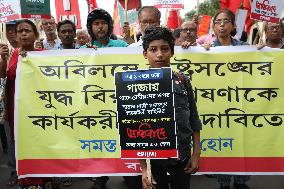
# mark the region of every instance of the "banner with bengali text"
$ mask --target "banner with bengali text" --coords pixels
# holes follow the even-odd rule
[[[138,160],[120,160],[120,144],[117,126],[117,118],[115,94],[114,72],[121,71],[143,69],[148,68],[147,62],[142,55],[142,48],[109,48],[96,50],[90,49],[32,52],[28,53],[27,57],[19,60],[16,81],[15,112],[15,122],[17,165],[19,177],[34,176],[70,176],[131,175],[136,175],[140,172]],[[217,47],[206,51],[202,48],[197,47],[184,50],[177,48],[170,64],[174,70],[183,72],[191,78],[199,113],[203,126],[201,133],[201,147],[202,155],[199,173],[266,174],[284,174],[284,151],[283,147],[284,137],[283,119],[284,115],[284,86],[283,63],[284,55],[283,50],[272,50],[268,48],[258,51],[253,47]]]

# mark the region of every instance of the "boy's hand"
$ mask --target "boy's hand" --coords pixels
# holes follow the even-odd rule
[[[189,159],[187,164],[185,168],[184,169],[186,173],[193,174],[197,172],[199,168],[199,164],[200,154],[192,154],[191,158]]]
[[[147,171],[145,170],[143,171],[142,169],[142,183],[143,189],[152,189],[150,188],[154,187],[147,175]]]

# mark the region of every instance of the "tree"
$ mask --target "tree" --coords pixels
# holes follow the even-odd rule
[[[219,0],[205,0],[205,1],[199,4],[199,15],[207,15],[214,16],[219,10]],[[191,20],[194,14],[196,14],[197,11],[195,10],[191,10],[191,11],[185,14],[185,19],[187,20]]]

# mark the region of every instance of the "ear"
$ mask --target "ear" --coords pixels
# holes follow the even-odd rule
[[[147,51],[143,51],[143,55],[146,60],[147,58]]]

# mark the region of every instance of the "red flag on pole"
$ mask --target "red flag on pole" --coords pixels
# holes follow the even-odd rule
[[[93,9],[98,8],[96,0],[87,0],[89,11],[90,13]]]
[[[139,0],[128,0],[127,9],[128,10],[136,9],[136,10],[140,9],[141,5],[141,1]],[[120,3],[125,10],[125,0],[119,0]]]

